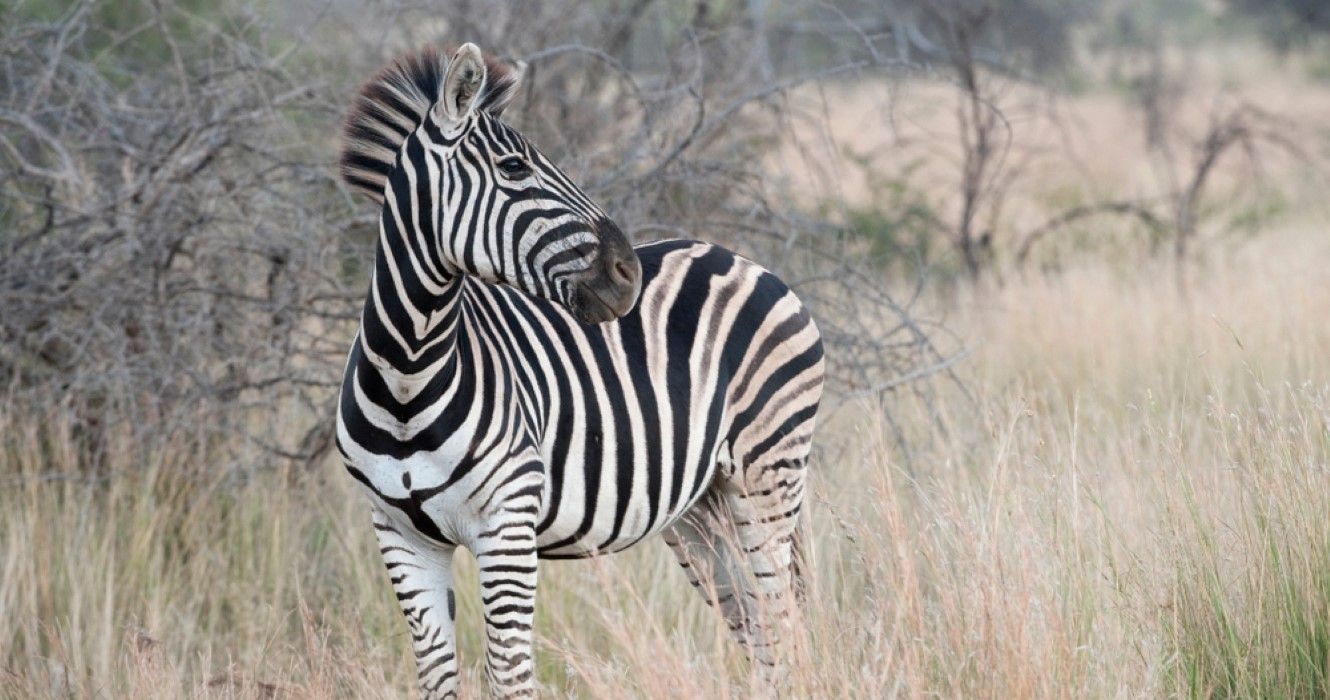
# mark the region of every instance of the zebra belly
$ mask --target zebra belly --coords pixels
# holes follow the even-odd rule
[[[549,524],[537,532],[537,546],[541,558],[555,559],[580,558],[621,551],[664,530],[679,520],[703,495],[715,476],[718,464],[725,459],[723,448],[717,447],[708,454],[690,462],[689,467],[674,474],[673,465],[665,465],[671,473],[666,475],[659,459],[653,460],[644,452],[635,454],[630,462],[611,461],[593,469],[578,455],[570,455],[562,470],[555,468],[546,456],[546,481],[539,522]],[[599,484],[594,501],[588,497],[588,484]],[[671,488],[652,491],[651,486],[663,483]],[[672,481],[681,476],[682,488],[675,489]]]
[[[367,497],[377,506],[396,520],[434,541],[469,546],[476,533],[485,529],[486,519],[463,496],[473,485],[470,478],[426,500],[413,499],[413,490],[405,485],[417,486],[437,481],[448,471],[424,459],[401,461],[381,457],[375,460],[348,462],[345,467],[360,483]],[[630,505],[623,519],[617,522],[606,516],[614,510],[606,508],[606,513],[592,513],[588,527],[583,519],[554,519],[550,527],[538,533],[537,544],[540,557],[549,559],[582,558],[623,550],[665,529],[678,520],[696,501],[706,488],[687,492],[672,509],[663,504],[651,518],[644,510],[636,513]],[[714,474],[714,465],[702,475],[703,484],[709,483]],[[551,513],[546,504],[539,513],[542,521]],[[546,484],[545,493],[550,493],[551,485]],[[413,475],[417,483],[409,481]]]
[[[364,455],[344,464],[373,503],[398,522],[437,542],[470,546],[476,534],[486,528],[487,520],[465,496],[494,469],[477,470],[449,488],[424,499],[416,497],[420,489],[445,481],[452,470],[439,463],[435,455],[421,454],[404,460]],[[700,489],[689,485],[672,507],[667,503],[658,503],[654,510],[640,498],[629,499],[622,517],[613,517],[619,510],[614,508],[593,509],[589,516],[584,508],[569,509],[568,513],[578,517],[552,517],[550,526],[538,533],[537,546],[540,557],[548,559],[574,559],[621,551],[664,530],[686,513],[703,493],[715,474],[715,463],[713,459],[699,474]],[[570,485],[582,483],[588,472],[583,464],[563,472],[562,504],[587,504],[581,489],[568,490]],[[550,495],[554,489],[547,463],[545,495],[538,521],[543,522],[551,515]],[[601,493],[600,499],[619,495]],[[648,474],[639,472],[638,477],[646,479]]]

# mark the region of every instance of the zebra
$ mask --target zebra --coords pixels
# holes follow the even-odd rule
[[[784,283],[758,265],[717,245],[674,239],[632,247],[621,230],[586,194],[500,116],[520,87],[524,65],[495,59],[468,42],[454,51],[428,47],[395,60],[360,90],[345,124],[341,157],[342,179],[380,206],[377,252],[361,320],[347,360],[337,412],[336,443],[346,468],[368,497],[381,554],[410,633],[423,697],[451,698],[460,691],[452,566],[455,549],[465,546],[477,560],[486,634],[486,679],[496,697],[535,694],[532,639],[539,558],[583,558],[619,551],[660,532],[698,589],[717,607],[759,670],[774,668],[799,581],[796,527],[824,374],[822,339],[807,310]]]

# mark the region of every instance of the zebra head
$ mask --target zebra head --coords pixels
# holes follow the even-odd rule
[[[618,318],[633,308],[641,288],[640,262],[624,234],[587,195],[529,141],[499,119],[520,84],[522,70],[486,60],[474,44],[467,43],[457,50],[449,61],[438,98],[429,114],[433,128],[423,129],[442,175],[437,180],[442,208],[439,247],[449,263],[482,280],[509,284],[534,296],[560,303],[583,322],[596,323]]]
[[[351,184],[384,203],[385,222],[389,216],[432,244],[411,246],[439,270],[512,286],[528,294],[560,304],[583,323],[599,323],[623,316],[635,305],[641,286],[641,264],[623,232],[587,195],[529,141],[499,118],[518,88],[523,70],[483,55],[474,44],[467,43],[447,58],[432,49],[404,57],[365,87],[349,122],[343,157],[343,177]]]

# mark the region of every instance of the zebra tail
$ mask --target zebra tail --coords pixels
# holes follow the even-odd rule
[[[791,558],[790,563],[791,583],[796,604],[801,609],[806,609],[808,596],[808,583],[805,573],[807,569],[807,562],[804,543],[806,516],[799,517],[794,530],[791,534]]]

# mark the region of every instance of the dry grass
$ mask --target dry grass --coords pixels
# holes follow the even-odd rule
[[[971,372],[978,404],[956,396],[943,403],[945,434],[905,398],[893,407],[917,447],[905,464],[875,410],[841,412],[823,430],[811,529],[815,562],[807,641],[791,660],[791,696],[1108,697],[1149,695],[1304,696],[1326,692],[1330,609],[1330,371],[1330,299],[1322,292],[1330,246],[1311,229],[1261,237],[1211,269],[1184,300],[1162,268],[1129,278],[1095,267],[1010,284],[968,300],[954,324],[976,342]],[[0,417],[0,573],[0,694],[19,696],[400,697],[413,683],[407,641],[377,558],[361,498],[333,462],[307,474],[212,469],[203,442],[181,434],[157,444],[111,444],[106,479],[91,478],[78,464],[58,413],[40,421],[10,412]],[[713,616],[697,601],[659,541],[632,552],[592,563],[553,563],[544,570],[539,623],[542,683],[551,694],[603,697],[747,696],[751,692],[742,660]],[[465,588],[460,623],[471,692],[479,691],[479,610]]]

